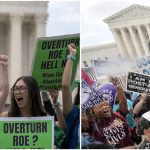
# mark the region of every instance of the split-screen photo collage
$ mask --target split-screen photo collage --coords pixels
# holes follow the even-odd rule
[[[0,2],[0,149],[150,149],[150,0],[76,0],[24,1],[8,1],[4,0]]]

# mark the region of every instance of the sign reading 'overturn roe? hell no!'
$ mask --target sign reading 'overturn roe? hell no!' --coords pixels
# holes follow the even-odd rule
[[[38,38],[37,40],[35,54],[33,63],[32,68],[32,76],[36,79],[41,90],[48,90],[57,89],[55,88],[61,89],[62,85],[62,78],[63,72],[66,62],[67,55],[69,54],[68,50],[67,48],[68,44],[73,43],[75,44],[77,51],[76,55],[76,59],[73,64],[72,78],[72,82],[73,81],[75,77],[78,64],[79,60],[80,48],[80,39],[79,34],[74,34],[70,35],[66,35],[62,36],[50,37]]]
[[[44,149],[53,149],[54,147],[54,118],[50,116],[45,116],[47,117],[4,117],[0,118],[0,149]]]

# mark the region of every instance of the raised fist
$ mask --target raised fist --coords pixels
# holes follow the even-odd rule
[[[1,54],[0,57],[0,65],[2,65],[2,67],[7,67],[8,65],[8,56],[7,55]]]
[[[76,54],[76,48],[74,44],[72,43],[67,46],[67,47],[70,53],[75,54]]]

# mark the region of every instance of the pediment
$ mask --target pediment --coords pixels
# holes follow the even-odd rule
[[[126,8],[127,9],[122,9],[124,10],[117,12],[119,13],[116,13],[113,15],[105,19],[104,18],[104,22],[106,22],[107,23],[116,21],[116,22],[118,21],[129,20],[133,19],[131,20],[139,19],[141,18],[150,16],[150,7],[138,5],[136,4],[132,5],[131,6]]]

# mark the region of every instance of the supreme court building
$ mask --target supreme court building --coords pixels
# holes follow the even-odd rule
[[[82,67],[84,67],[84,62],[87,62],[90,66],[91,64],[91,60],[98,59],[112,59],[124,58],[126,59],[139,58],[150,55],[150,7],[134,4],[129,7],[118,12],[111,16],[110,16],[103,20],[106,24],[107,23],[113,35],[116,42],[117,43],[112,43],[108,44],[95,46],[91,47],[87,47],[82,49]]]
[[[1,1],[0,4],[0,53],[3,53],[9,56],[9,70],[10,88],[17,78],[23,75],[30,75],[31,73],[31,66],[33,58],[34,52],[35,42],[37,37],[44,37],[45,35],[46,22],[48,15],[47,10],[48,6],[48,2],[44,1]]]

